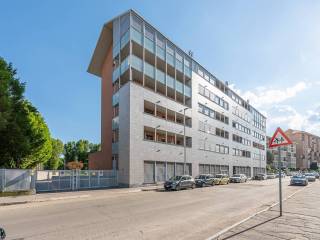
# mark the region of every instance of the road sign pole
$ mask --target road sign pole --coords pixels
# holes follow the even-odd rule
[[[282,181],[281,166],[281,150],[279,146],[278,149],[278,155],[279,153],[278,162],[279,178],[279,200],[280,214],[280,218],[282,215]]]

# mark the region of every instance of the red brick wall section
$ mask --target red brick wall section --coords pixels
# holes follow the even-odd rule
[[[113,68],[112,61],[112,45],[108,51],[105,61],[103,65],[101,83],[101,151],[95,153],[89,154],[89,169],[95,169],[95,170],[99,169],[103,170],[112,169],[112,72]]]

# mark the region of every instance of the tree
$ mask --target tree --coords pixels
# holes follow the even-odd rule
[[[66,163],[74,161],[78,161],[83,163],[84,165],[84,169],[88,169],[88,161],[89,153],[95,152],[100,150],[100,144],[97,144],[91,143],[87,140],[81,139],[76,142],[75,141],[67,142],[64,146],[64,154]]]
[[[62,168],[63,168],[64,160],[62,157],[63,152],[64,150],[64,146],[62,141],[61,140],[52,138],[51,140],[52,148],[52,152],[51,157],[47,162],[45,165],[45,169],[49,169],[56,170]]]
[[[16,70],[12,68],[12,64],[7,64],[4,59],[0,57],[0,167],[15,168],[32,168],[40,163],[44,163],[50,158],[52,149],[49,130],[44,120],[41,115],[31,103],[24,99],[25,83],[21,83],[19,79],[16,76]]]
[[[19,168],[33,168],[40,164],[44,164],[51,158],[52,154],[52,144],[49,130],[44,120],[40,114],[29,102],[25,101],[24,104],[25,109],[28,121],[28,127],[25,134],[27,135],[30,148],[29,150],[29,154],[23,158],[20,164]]]

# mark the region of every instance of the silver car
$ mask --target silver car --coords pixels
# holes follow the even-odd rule
[[[247,178],[245,174],[235,174],[231,177],[230,178],[230,182],[233,183],[242,183],[247,181]]]
[[[269,174],[267,174],[267,179],[275,179],[276,177],[276,175],[271,173]]]
[[[316,181],[316,177],[315,177],[314,173],[306,173],[304,174],[306,178],[308,181],[309,182],[315,182]]]
[[[193,188],[191,189],[195,188],[195,182],[193,178],[191,176],[187,175],[179,175],[181,176],[176,176],[171,178],[167,181],[164,184],[165,191],[166,190],[177,190],[177,191],[182,189]]]

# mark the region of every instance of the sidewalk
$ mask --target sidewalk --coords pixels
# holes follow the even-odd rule
[[[283,216],[279,218],[279,207],[278,205],[265,212],[259,214],[234,228],[217,238],[215,239],[224,240],[254,240],[258,239],[269,240],[292,240],[290,239],[301,240],[309,239],[320,240],[320,202],[319,198],[320,194],[320,181],[318,180],[314,183],[310,183],[308,187],[293,196],[283,203]]]
[[[152,191],[163,188],[163,185],[149,185],[151,186],[146,186],[135,188],[123,188],[101,189],[97,189],[81,191],[62,192],[58,192],[40,193],[32,195],[13,196],[7,197],[0,197],[0,206],[12,205],[29,203],[36,202],[43,202],[63,200],[75,199],[95,197],[95,198],[112,196],[121,194],[134,193],[142,191]]]

